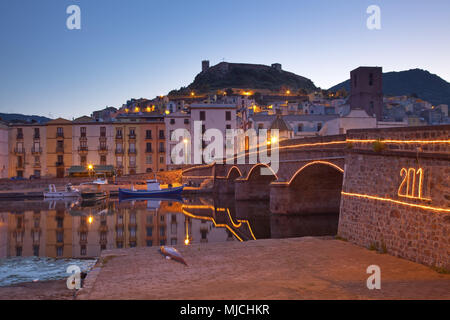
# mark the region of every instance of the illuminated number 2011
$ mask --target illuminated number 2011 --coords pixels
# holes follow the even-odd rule
[[[407,168],[401,168],[400,175],[403,179],[398,190],[398,196],[417,199],[423,199],[423,192],[424,172],[422,168],[417,170],[413,168],[405,169]],[[418,175],[418,180],[417,178]]]

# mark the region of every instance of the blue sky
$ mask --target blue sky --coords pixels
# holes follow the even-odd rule
[[[419,0],[348,0],[344,1],[324,0],[235,0],[221,1],[194,0],[188,1],[114,0],[0,0],[0,112],[16,112],[71,119],[108,106],[120,107],[128,98],[151,98],[189,84],[200,70],[202,59],[209,59],[213,65],[222,61],[269,64],[279,61],[284,69],[309,78],[318,86],[327,88],[347,79],[351,70],[360,65],[382,66],[385,72],[419,68],[426,69],[450,82],[450,0],[423,1]],[[366,28],[366,7],[374,3],[381,7],[382,30],[371,31]],[[81,7],[81,30],[67,30],[66,25],[66,7],[75,3]]]

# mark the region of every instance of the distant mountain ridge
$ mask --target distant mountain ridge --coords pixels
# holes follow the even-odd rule
[[[53,119],[51,119],[46,117],[35,115],[29,115],[6,113],[0,113],[0,117],[3,122],[11,123],[12,122],[26,122],[33,123],[31,122],[45,123],[51,120]]]
[[[287,71],[277,69],[273,67],[265,65],[255,64],[233,63],[222,62],[211,67],[197,75],[192,83],[186,88],[182,88],[178,91],[174,90],[170,94],[181,94],[193,90],[197,92],[205,93],[221,89],[233,88],[252,89],[258,89],[279,90],[285,87],[293,91],[301,89],[308,91],[316,90],[317,88],[311,80]]]
[[[436,75],[421,69],[413,69],[405,71],[383,73],[383,94],[387,96],[398,96],[416,94],[421,99],[429,102],[434,105],[445,104],[450,105],[450,83]],[[350,92],[350,79],[328,89],[331,91],[336,91],[343,88],[348,92]]]

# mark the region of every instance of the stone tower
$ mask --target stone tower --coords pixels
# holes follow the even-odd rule
[[[382,121],[383,111],[383,102],[382,79],[382,67],[360,67],[350,72],[351,89],[350,94],[350,105],[351,109],[363,109],[371,116],[375,115],[378,121]]]
[[[209,60],[203,60],[202,63],[202,72],[204,72],[208,70],[210,66],[210,64]]]

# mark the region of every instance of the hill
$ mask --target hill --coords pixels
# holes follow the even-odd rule
[[[13,114],[7,113],[0,113],[0,117],[2,121],[9,123],[14,122],[32,122],[45,123],[51,120],[51,119],[45,117],[34,115]]]
[[[253,89],[266,89],[276,91],[286,88],[295,91],[302,89],[310,91],[317,89],[313,82],[306,78],[287,71],[281,70],[265,65],[233,63],[222,62],[200,73],[199,73],[188,87],[173,91],[169,94],[185,94],[192,90],[201,93],[206,93],[222,89],[232,88]]]
[[[450,105],[450,84],[438,76],[422,69],[413,69],[407,71],[383,73],[383,94],[387,96],[396,96],[416,94],[418,97],[435,105],[444,104]],[[348,80],[328,89],[334,92],[343,88],[349,92],[350,92],[350,80]]]

